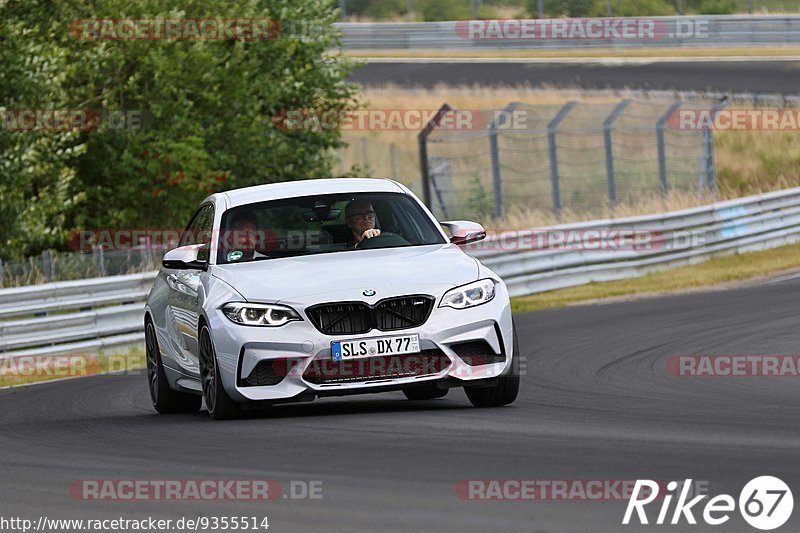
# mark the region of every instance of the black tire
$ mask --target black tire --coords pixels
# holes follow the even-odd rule
[[[447,388],[441,389],[436,386],[436,383],[429,383],[422,386],[411,387],[407,389],[403,389],[403,392],[407,399],[416,401],[423,400],[430,400],[445,397],[449,391]]]
[[[175,391],[170,388],[163,366],[157,340],[152,322],[148,319],[145,325],[146,359],[148,382],[150,397],[154,408],[159,414],[187,413],[198,412],[201,404],[201,398],[197,395]]]
[[[496,385],[489,387],[465,387],[465,392],[470,402],[477,407],[497,407],[510,404],[515,401],[519,391],[520,375],[520,352],[516,330],[514,327],[513,332],[513,348],[512,363],[508,372],[500,377]]]
[[[219,368],[208,325],[203,325],[200,331],[199,340],[199,363],[203,395],[208,413],[214,420],[222,420],[238,418],[242,413],[240,404],[232,400],[228,395],[219,377]]]

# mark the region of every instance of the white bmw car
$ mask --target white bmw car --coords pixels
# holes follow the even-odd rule
[[[332,396],[401,390],[411,401],[441,398],[453,387],[462,387],[475,406],[501,406],[515,401],[519,386],[519,355],[506,286],[498,276],[459,247],[485,237],[482,226],[468,222],[439,222],[410,190],[395,181],[378,179],[319,179],[256,186],[211,195],[199,206],[181,237],[179,247],[167,253],[146,304],[144,317],[149,388],[153,405],[159,413],[198,411],[202,401],[213,419],[233,418],[244,409]]]

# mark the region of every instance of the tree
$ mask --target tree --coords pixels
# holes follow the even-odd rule
[[[343,110],[354,107],[355,87],[345,81],[352,64],[344,59],[325,55],[337,46],[338,36],[331,25],[337,16],[328,0],[210,1],[203,2],[156,0],[101,0],[51,4],[48,0],[14,0],[2,5],[0,96],[6,109],[94,109],[100,117],[100,128],[62,132],[0,131],[0,192],[2,257],[35,253],[45,246],[64,246],[66,234],[73,228],[181,228],[197,203],[210,192],[257,184],[331,175],[332,149],[341,144],[338,130],[289,131],[274,118],[291,109]],[[76,19],[227,19],[269,19],[278,23],[268,39],[179,40],[173,39],[89,39]],[[108,126],[108,114],[114,112],[141,120],[139,127],[129,121],[121,130]]]

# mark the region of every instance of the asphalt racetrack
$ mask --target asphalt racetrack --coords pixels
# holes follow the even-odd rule
[[[699,354],[798,354],[798,278],[745,288],[545,311],[516,317],[525,364],[520,397],[511,407],[478,410],[470,406],[461,390],[452,390],[443,400],[408,402],[400,393],[322,400],[307,404],[276,407],[270,412],[243,420],[215,423],[204,414],[159,416],[150,407],[145,375],[105,375],[0,391],[0,516],[65,518],[269,516],[270,531],[421,531],[474,532],[687,531],[753,531],[735,511],[726,526],[620,526],[626,501],[463,501],[454,490],[458,480],[483,479],[589,480],[690,479],[706,482],[709,493],[737,495],[747,481],[759,475],[778,475],[800,494],[800,377],[676,377],[665,372],[669,356]],[[322,481],[322,499],[251,501],[86,501],[70,497],[69,484],[84,479],[272,479],[280,481],[285,494],[291,480]],[[798,512],[782,530],[797,531]]]
[[[494,61],[462,63],[384,62],[377,60],[355,70],[349,79],[366,86],[379,86],[389,83],[407,87],[432,87],[439,84],[452,85],[509,86],[529,84],[534,86],[575,87],[590,89],[621,89],[628,88],[657,90],[708,91],[735,93],[796,94],[800,91],[800,61],[792,60],[748,61],[633,62],[618,64],[593,61],[584,63],[572,62],[557,63],[549,62],[509,63]]]

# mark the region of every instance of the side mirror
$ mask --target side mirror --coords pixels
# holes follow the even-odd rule
[[[165,268],[183,270],[191,269],[198,270],[206,270],[208,262],[208,246],[205,244],[194,244],[179,247],[169,251],[165,254],[162,260],[162,266]]]
[[[466,221],[446,221],[440,223],[449,230],[451,235],[450,242],[460,246],[479,241],[486,237],[486,232],[483,226],[474,222]]]

